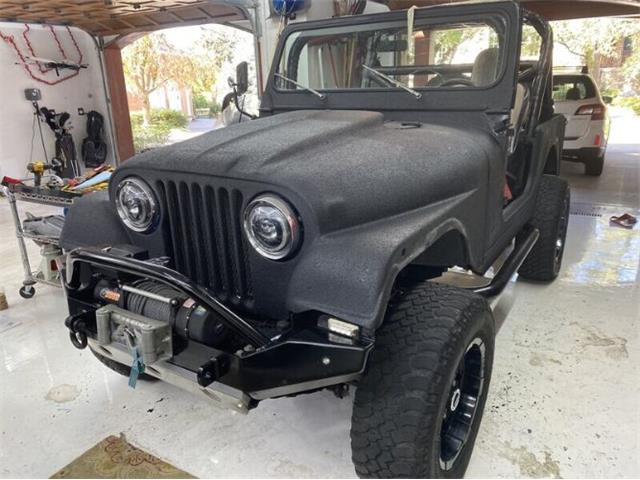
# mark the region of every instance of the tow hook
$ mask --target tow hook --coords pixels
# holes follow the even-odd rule
[[[87,328],[84,319],[85,315],[89,312],[83,311],[77,314],[68,316],[65,321],[65,325],[69,330],[69,335],[71,343],[78,349],[85,349],[88,343],[87,336]]]

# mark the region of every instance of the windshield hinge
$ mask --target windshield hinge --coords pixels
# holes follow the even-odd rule
[[[504,117],[506,118],[502,118],[494,123],[493,122],[492,128],[495,133],[500,134],[506,132],[512,132],[514,130],[511,126],[511,121],[510,117]]]

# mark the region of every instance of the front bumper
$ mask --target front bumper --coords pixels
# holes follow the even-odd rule
[[[240,413],[246,413],[254,404],[254,400],[245,393],[219,382],[215,382],[205,387],[198,384],[194,379],[194,372],[176,365],[168,361],[161,360],[151,365],[147,365],[144,373],[197,395],[215,403],[222,408],[234,410]],[[106,357],[124,365],[129,365],[133,362],[130,352],[116,344],[106,346],[92,338],[88,338],[88,347],[99,355]]]
[[[321,326],[318,316],[328,319],[316,312],[291,318],[289,327],[276,334],[267,335],[246,318],[242,318],[221,303],[206,290],[181,274],[149,260],[145,261],[125,256],[94,249],[75,249],[68,254],[64,282],[70,313],[65,323],[69,329],[72,343],[79,348],[89,347],[97,353],[125,365],[132,365],[134,358],[125,345],[118,342],[112,333],[123,326],[140,331],[140,336],[154,339],[143,346],[156,345],[139,352],[144,361],[146,373],[182,388],[200,393],[213,400],[239,411],[247,411],[263,399],[287,396],[352,382],[361,378],[373,347],[373,339],[360,335],[342,335]],[[167,325],[112,304],[95,300],[95,283],[104,277],[122,283],[138,278],[156,281],[184,293],[189,299],[217,314],[219,318],[243,340],[244,349],[215,348],[190,339],[185,346],[174,348],[177,337],[174,324]],[[518,235],[512,249],[505,250],[505,257],[493,278],[480,286],[462,286],[486,298],[494,308],[500,295],[540,237],[537,229],[527,226]]]
[[[290,395],[355,381],[363,374],[373,342],[365,337],[351,338],[335,334],[319,326],[316,318],[301,317],[292,319],[289,328],[271,337],[249,320],[238,315],[220,302],[205,289],[181,274],[156,263],[119,255],[95,249],[77,249],[68,254],[64,281],[70,313],[66,322],[74,346],[81,348],[88,346],[97,353],[125,365],[131,365],[133,358],[127,346],[114,340],[110,334],[105,335],[105,315],[113,315],[122,325],[139,326],[140,333],[159,321],[150,319],[149,323],[138,314],[96,300],[92,293],[96,282],[106,277],[121,284],[136,278],[152,280],[184,293],[191,299],[217,315],[245,344],[245,348],[235,351],[216,348],[191,340],[179,350],[164,344],[160,355],[148,355],[144,372],[180,387],[199,392],[239,411],[245,411],[264,399]]]

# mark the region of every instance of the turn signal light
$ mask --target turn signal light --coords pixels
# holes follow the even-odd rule
[[[336,318],[331,317],[327,319],[328,329],[333,332],[347,337],[357,337],[359,333],[359,327],[356,325],[354,325]]]
[[[322,315],[317,322],[319,327],[328,329],[330,332],[346,337],[352,338],[356,338],[359,336],[360,330],[359,326],[346,322],[337,318],[325,315]]]
[[[606,106],[601,104],[592,104],[588,105],[583,105],[576,111],[575,115],[590,115],[592,120],[604,120],[606,111]]]

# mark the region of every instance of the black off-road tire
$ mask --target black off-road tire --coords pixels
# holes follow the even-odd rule
[[[552,281],[558,276],[562,263],[570,210],[570,190],[567,181],[556,176],[545,175],[542,179],[537,199],[535,214],[530,224],[540,231],[540,237],[518,271],[519,275],[525,279],[537,281]]]
[[[463,476],[468,465],[480,423],[490,382],[493,359],[495,329],[493,316],[485,300],[474,293],[453,287],[424,281],[411,287],[394,303],[389,305],[384,322],[376,334],[376,344],[370,358],[367,372],[356,390],[351,427],[352,456],[357,475],[363,478],[459,478]],[[464,445],[448,467],[441,464],[442,449],[441,429],[445,421],[444,414],[449,412],[452,390],[461,359],[466,358],[473,342],[481,342],[483,371],[481,386],[473,416]]]
[[[124,365],[94,351],[93,349],[89,348],[89,349],[98,360],[107,367],[113,371],[125,377],[129,377],[131,372],[131,367]],[[150,381],[154,381],[158,380],[157,378],[147,374],[143,373],[138,376],[138,380]]]
[[[585,159],[585,174],[589,176],[601,176],[603,171],[604,161],[604,155],[600,156],[596,156],[589,158]]]

